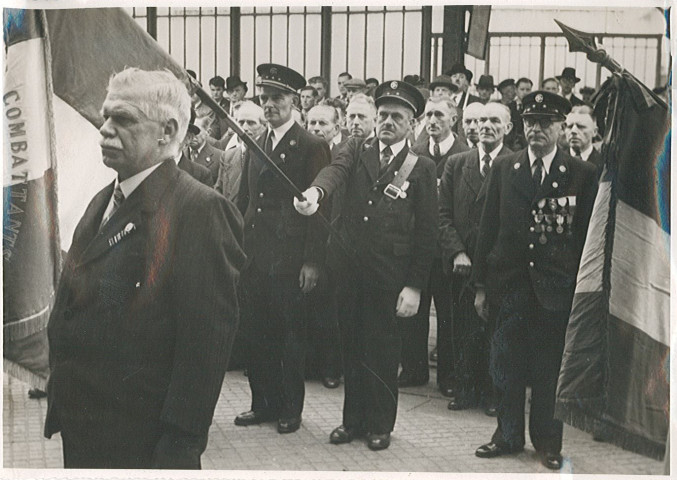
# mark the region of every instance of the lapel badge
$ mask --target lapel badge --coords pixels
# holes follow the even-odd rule
[[[565,173],[566,171],[566,167],[564,165],[560,165],[559,167],[559,171],[562,173]]]
[[[211,161],[211,156],[207,156],[205,160],[207,162],[205,163],[210,163]]]
[[[516,170],[518,170],[520,167],[519,163],[515,163],[513,168]]]
[[[109,246],[114,246],[119,242],[126,236],[136,229],[136,227],[133,222],[129,222],[124,229],[119,232],[112,237],[108,239]]]
[[[296,140],[292,139],[291,141],[290,139],[289,145],[293,147],[294,146],[297,144]]]
[[[552,187],[554,188],[558,188],[559,184],[558,186],[558,183],[555,181],[552,182]]]
[[[279,155],[280,159],[284,161],[285,157],[286,159],[286,154],[284,153],[282,153]]]

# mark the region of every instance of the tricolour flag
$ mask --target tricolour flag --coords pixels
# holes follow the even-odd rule
[[[614,74],[602,87],[597,96],[596,112],[606,126],[602,150],[605,164],[580,265],[559,379],[556,406],[556,417],[584,431],[599,434],[607,440],[620,446],[658,459],[663,458],[669,423],[670,257],[670,162],[671,118],[667,106],[631,74],[625,72]]]
[[[114,172],[102,165],[97,129],[103,122],[100,112],[110,76],[130,66],[148,70],[168,69],[184,80],[187,74],[124,10],[112,9],[3,10],[6,62],[4,99],[4,176],[3,271],[4,333],[3,354],[5,370],[41,388],[48,373],[46,327],[60,270],[61,246],[67,251],[76,224],[93,195],[114,177]]]

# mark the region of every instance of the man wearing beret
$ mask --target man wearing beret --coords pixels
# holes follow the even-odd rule
[[[251,409],[235,417],[235,425],[244,426],[277,420],[278,433],[292,433],[300,428],[304,397],[304,345],[306,296],[316,287],[325,254],[326,232],[319,222],[301,215],[293,209],[291,193],[267,163],[253,153],[248,155],[241,182],[238,207],[245,212],[245,249],[249,262],[243,275],[242,284],[243,309],[242,334],[249,353],[248,377],[252,394]],[[305,85],[305,79],[292,69],[276,64],[258,65],[260,100],[269,127],[256,141],[269,157],[298,188],[306,190],[321,169],[330,163],[330,153],[327,143],[309,133],[296,123],[292,117],[293,100],[297,91]]]
[[[390,435],[395,423],[398,393],[397,374],[401,344],[396,317],[411,317],[418,312],[421,292],[427,284],[437,239],[437,202],[435,164],[431,159],[411,153],[406,140],[411,130],[414,118],[420,116],[424,107],[423,96],[416,88],[404,82],[389,81],[380,85],[375,91],[377,111],[376,138],[367,140],[356,138],[350,140],[339,153],[335,161],[321,172],[304,193],[305,201],[293,200],[298,212],[310,215],[341,186],[346,187],[337,226],[339,238],[331,238],[328,254],[328,265],[335,274],[344,360],[345,392],[342,424],[331,433],[330,442],[336,444],[348,443],[358,436],[367,436],[367,446],[373,450],[386,449],[390,444]]]
[[[488,458],[523,451],[525,442],[525,423],[524,414],[526,387],[531,384],[529,432],[532,443],[546,468],[561,469],[562,422],[553,418],[556,389],[566,330],[574,292],[578,267],[597,190],[596,168],[589,163],[576,159],[556,147],[565,116],[572,109],[568,100],[551,92],[537,91],[525,96],[522,115],[528,148],[507,156],[497,158],[489,172],[485,204],[481,217],[472,277],[476,290],[475,305],[478,315],[496,325],[491,347],[491,370],[493,381],[499,392],[498,426],[490,442],[479,447],[475,452],[478,457]]]

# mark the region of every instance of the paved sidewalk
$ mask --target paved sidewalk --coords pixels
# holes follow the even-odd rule
[[[474,448],[489,440],[495,426],[495,419],[487,417],[479,410],[452,412],[447,409],[447,400],[438,393],[432,381],[426,386],[401,390],[397,422],[390,449],[374,453],[367,449],[363,439],[346,445],[331,445],[328,441],[329,432],[341,423],[342,388],[327,390],[320,382],[308,381],[302,428],[297,433],[278,435],[275,423],[246,427],[236,427],[232,421],[237,414],[249,408],[250,396],[247,380],[239,370],[227,374],[210,432],[208,448],[202,458],[203,469],[236,470],[377,471],[550,473],[538,461],[532,446],[528,443],[524,453],[495,459],[480,459],[474,456]],[[28,385],[5,374],[3,384],[4,406],[3,410],[4,468],[62,468],[61,441],[57,434],[50,440],[43,439],[42,430],[46,409],[46,400],[28,400]],[[604,443],[595,442],[589,435],[565,425],[563,453],[567,461],[562,473],[615,474],[662,474],[664,464]]]

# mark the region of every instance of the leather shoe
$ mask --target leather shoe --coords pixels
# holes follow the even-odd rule
[[[504,455],[508,454],[517,453],[523,451],[523,447],[516,448],[512,448],[506,445],[502,444],[498,444],[491,442],[478,447],[475,452],[475,455],[480,458],[493,458]]]
[[[301,416],[296,417],[288,418],[281,419],[278,420],[278,425],[277,427],[278,433],[282,434],[291,433],[297,431],[300,427],[302,420]]]
[[[325,388],[331,389],[338,388],[340,384],[340,379],[335,377],[324,377],[322,381],[323,384]]]
[[[563,460],[562,455],[558,453],[551,453],[545,452],[541,454],[541,461],[544,466],[549,469],[554,470],[559,470],[562,468]]]
[[[448,409],[454,411],[465,410],[471,408],[472,403],[462,396],[458,396],[451,399],[448,404]]]
[[[266,412],[260,411],[255,411],[251,410],[240,414],[236,417],[234,421],[235,425],[240,426],[244,426],[255,425],[274,420],[275,416],[271,415]]]
[[[398,380],[398,387],[407,387],[422,386],[427,384],[429,380],[429,376],[427,372],[423,375],[416,375],[408,372],[404,372],[399,375]]]
[[[371,450],[382,450],[388,448],[390,444],[390,433],[386,433],[384,434],[369,434],[368,439],[368,448]]]
[[[361,432],[356,428],[350,428],[340,425],[331,432],[330,437],[330,444],[340,444],[349,443],[355,438],[361,435]]]

